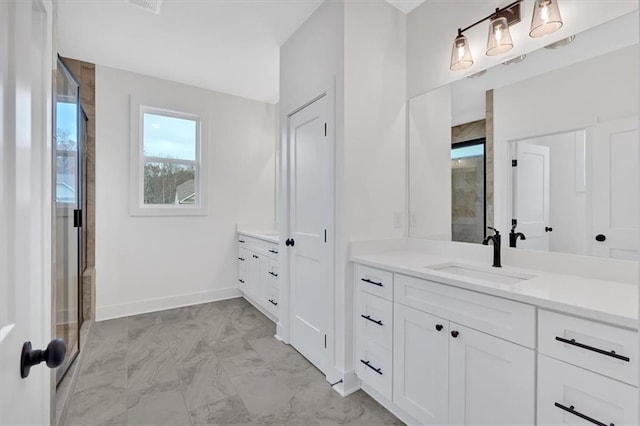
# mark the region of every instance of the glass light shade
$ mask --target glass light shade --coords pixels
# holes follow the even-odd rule
[[[563,22],[560,13],[557,1],[555,0],[535,0],[534,8],[529,36],[536,38],[545,36],[558,30],[563,26]]]
[[[467,38],[461,34],[456,37],[452,49],[450,69],[453,71],[463,70],[468,68],[472,66],[474,62],[472,57]]]
[[[505,53],[513,48],[513,43],[506,17],[500,17],[492,20],[489,27],[486,55],[491,56],[499,55]]]

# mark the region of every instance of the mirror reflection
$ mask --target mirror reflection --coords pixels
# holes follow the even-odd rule
[[[640,244],[640,148],[638,129],[638,22],[634,15],[628,15],[521,57],[513,58],[498,66],[411,99],[409,105],[409,149],[410,237],[439,239],[480,244],[487,233],[488,226],[499,229],[511,247],[626,259],[638,259]]]

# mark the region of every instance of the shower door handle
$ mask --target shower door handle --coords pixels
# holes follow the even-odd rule
[[[82,210],[80,209],[75,209],[73,214],[74,216],[74,225],[72,225],[76,228],[81,228],[82,226]]]

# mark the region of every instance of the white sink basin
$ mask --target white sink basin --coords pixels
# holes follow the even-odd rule
[[[455,275],[501,284],[515,284],[535,277],[534,276],[525,274],[503,271],[498,268],[484,268],[479,266],[449,263],[427,267],[427,268]]]

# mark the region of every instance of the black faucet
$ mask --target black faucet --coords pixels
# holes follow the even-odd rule
[[[502,267],[501,262],[501,237],[500,233],[497,229],[490,227],[487,228],[494,231],[494,235],[486,236],[482,243],[484,245],[488,245],[489,241],[493,242],[494,253],[493,264],[492,266],[498,268]]]
[[[516,223],[514,219],[510,234],[509,235],[509,246],[512,248],[516,248],[517,244],[517,239],[519,238],[522,240],[526,240],[526,236],[521,232],[515,232],[516,227],[517,225],[517,221]]]

